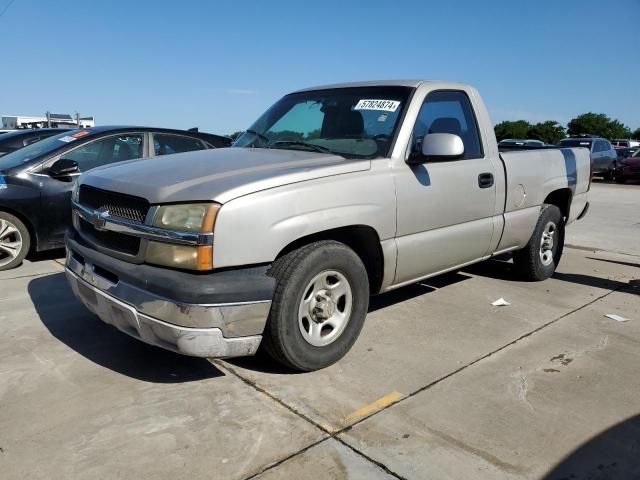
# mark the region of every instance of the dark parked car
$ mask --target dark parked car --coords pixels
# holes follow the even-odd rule
[[[623,158],[618,158],[618,168],[616,172],[616,181],[619,183],[625,183],[629,180],[640,180],[640,149],[636,149],[634,152]],[[625,149],[628,150],[633,150],[635,149]]]
[[[631,157],[634,153],[640,149],[640,148],[636,147],[632,147],[634,148],[620,148],[616,149],[617,159],[618,157],[618,164],[620,160],[621,159],[625,159],[623,158]]]
[[[230,146],[230,138],[198,132],[141,127],[95,127],[90,129],[68,130],[0,157],[0,270],[7,270],[20,264],[30,249],[38,251],[62,247],[65,231],[71,222],[71,192],[77,176],[81,173],[100,166],[133,159],[183,152]]]
[[[0,134],[0,157],[7,154],[44,139],[63,132],[67,132],[71,129],[53,128],[44,128],[42,129],[16,130],[9,132]]]
[[[583,137],[572,137],[561,140],[559,146],[564,147],[584,147],[590,150],[592,166],[592,174],[601,176],[606,180],[610,180],[614,178],[617,167],[617,155],[615,150],[609,141],[603,138],[585,136]]]

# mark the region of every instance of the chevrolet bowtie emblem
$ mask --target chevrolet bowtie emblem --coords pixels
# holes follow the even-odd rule
[[[90,222],[96,230],[101,231],[105,231],[106,222],[109,217],[109,212],[106,208],[102,208],[93,212],[91,217]]]

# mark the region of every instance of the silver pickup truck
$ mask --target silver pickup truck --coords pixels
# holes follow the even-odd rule
[[[75,295],[102,320],[147,343],[192,356],[221,357],[253,355],[261,344],[275,359],[290,368],[303,371],[319,369],[338,361],[354,344],[365,322],[369,297],[506,252],[513,252],[514,269],[527,281],[544,280],[553,274],[562,254],[565,226],[587,213],[591,173],[588,149],[526,148],[499,152],[490,118],[477,91],[468,85],[435,81],[382,81],[333,85],[294,92],[277,101],[230,148],[200,151],[132,161],[93,170],[81,177],[73,193],[73,227],[67,234],[67,275]]]

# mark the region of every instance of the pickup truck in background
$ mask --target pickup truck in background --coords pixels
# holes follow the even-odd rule
[[[515,269],[524,280],[537,281],[551,277],[562,256],[565,226],[587,213],[591,174],[588,148],[527,148],[499,151],[490,118],[476,89],[464,84],[426,81],[382,81],[334,85],[298,91],[281,98],[229,148],[193,152],[99,168],[82,175],[73,192],[73,228],[67,232],[67,275],[75,295],[102,320],[147,343],[189,355],[208,357],[252,356],[261,344],[275,359],[290,369],[309,371],[328,366],[342,358],[358,338],[368,310],[369,297],[511,251]]]

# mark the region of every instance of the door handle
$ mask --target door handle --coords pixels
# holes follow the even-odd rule
[[[478,175],[478,184],[480,188],[488,188],[493,186],[494,182],[494,177],[492,173],[482,173]]]

